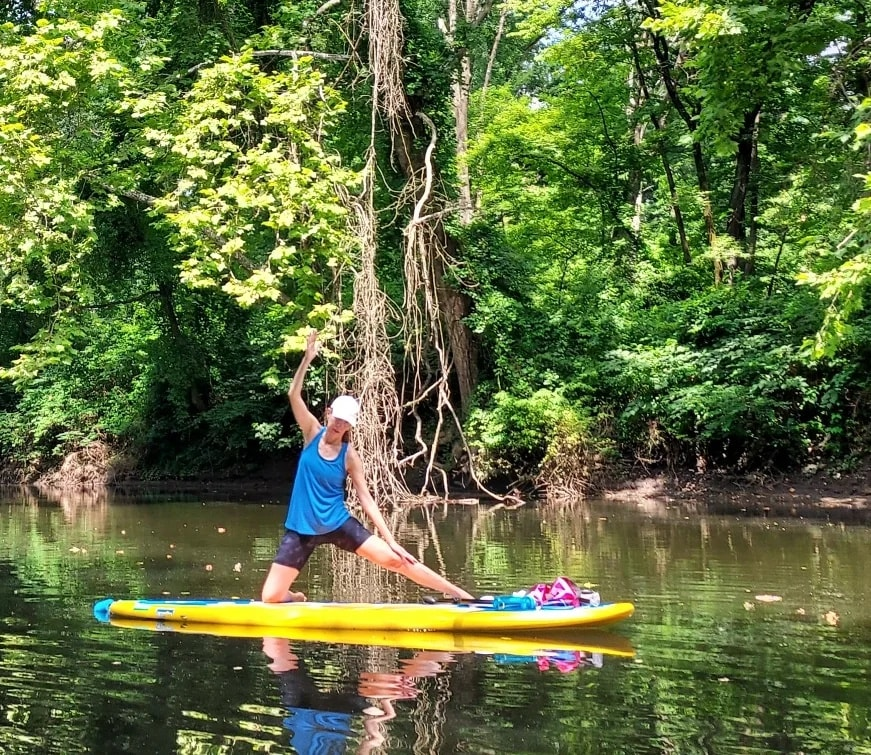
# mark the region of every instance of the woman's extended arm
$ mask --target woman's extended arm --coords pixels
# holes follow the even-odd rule
[[[418,560],[402,547],[395,539],[368,488],[366,482],[361,459],[354,447],[349,447],[347,455],[347,465],[348,473],[364,512],[375,528],[380,536],[388,545],[392,551],[408,564],[416,564]]]
[[[308,335],[305,354],[295,374],[288,392],[288,396],[293,415],[303,434],[305,443],[309,443],[319,430],[321,426],[319,421],[309,410],[302,397],[302,388],[308,368],[318,352],[319,346],[317,341],[318,331],[313,329]]]

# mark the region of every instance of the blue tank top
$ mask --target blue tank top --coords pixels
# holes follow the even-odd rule
[[[345,504],[346,456],[348,444],[344,442],[337,457],[332,460],[325,460],[318,451],[319,442],[326,428],[321,428],[317,435],[305,447],[300,456],[284,527],[304,535],[326,534],[342,526],[350,516]]]

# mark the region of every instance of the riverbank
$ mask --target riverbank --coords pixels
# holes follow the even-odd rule
[[[750,515],[808,517],[871,523],[871,460],[848,473],[831,473],[819,469],[775,475],[752,474],[742,475],[675,473],[656,472],[629,479],[616,480],[607,485],[602,494],[608,499],[642,502],[655,500],[688,505],[703,504],[706,511]]]
[[[871,458],[847,472],[834,472],[817,466],[791,473],[769,474],[725,474],[713,472],[702,474],[679,470],[644,469],[613,476],[597,489],[589,492],[589,496],[640,503],[657,501],[686,506],[690,510],[765,516],[793,516],[871,522]],[[191,479],[139,480],[128,474],[113,475],[108,453],[89,450],[68,456],[61,468],[32,481],[5,479],[1,481],[20,484],[53,497],[60,491],[65,499],[77,493],[88,499],[88,493],[112,492],[116,497],[178,494],[217,499],[286,503],[296,461],[279,458],[255,470],[239,471],[220,478],[213,476]],[[474,488],[452,491],[451,498],[459,502],[494,502],[491,497]],[[526,491],[496,489],[492,492],[506,496],[514,505],[533,502],[536,498]]]

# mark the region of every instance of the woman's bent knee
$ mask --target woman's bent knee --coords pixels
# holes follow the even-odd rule
[[[273,563],[262,586],[261,593],[261,601],[268,603],[278,603],[287,601],[290,588],[298,574],[298,570],[287,567],[279,564]]]
[[[280,585],[271,585],[267,583],[263,586],[261,594],[261,601],[267,603],[276,603],[283,602],[288,591],[287,587],[283,587]]]

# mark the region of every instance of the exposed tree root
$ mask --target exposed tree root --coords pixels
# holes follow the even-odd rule
[[[353,222],[360,248],[360,269],[355,279],[353,308],[357,320],[348,352],[354,355],[338,378],[361,397],[363,420],[355,431],[355,441],[363,452],[368,477],[377,493],[397,501],[419,502],[433,496],[447,497],[451,485],[446,471],[439,463],[440,448],[459,438],[469,459],[472,455],[463,435],[461,421],[454,409],[450,378],[454,371],[449,328],[459,323],[448,323],[443,298],[445,271],[455,266],[446,247],[442,218],[449,210],[444,199],[437,195],[432,157],[438,136],[435,126],[425,113],[410,114],[404,86],[403,21],[398,0],[367,0],[363,16],[363,32],[368,38],[368,61],[373,93],[370,140],[362,194],[347,200],[353,211]],[[397,315],[379,285],[375,264],[378,225],[374,202],[376,133],[380,123],[386,124],[393,147],[393,155],[407,181],[394,209],[396,215],[411,213],[404,230],[404,299]],[[392,368],[388,330],[391,315],[403,341],[403,373],[399,381]],[[414,121],[425,124],[431,137],[423,157],[414,153]],[[406,482],[410,468],[424,469],[418,491],[412,494]],[[469,468],[473,480],[485,495],[501,498],[484,487]],[[413,442],[405,447],[410,425]]]
[[[114,482],[128,471],[131,465],[129,460],[122,455],[118,455],[110,445],[103,441],[94,441],[85,447],[68,454],[59,467],[36,479],[33,483],[38,487],[67,488],[98,488]]]

